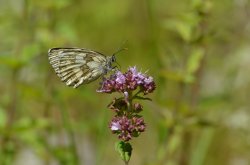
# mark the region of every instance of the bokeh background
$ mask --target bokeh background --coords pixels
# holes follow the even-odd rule
[[[113,147],[118,138],[110,132],[108,125],[109,121],[114,114],[106,108],[109,103],[116,95],[95,93],[99,85],[98,81],[75,89],[68,87],[57,77],[48,61],[47,50],[53,47],[82,47],[92,49],[111,56],[121,45],[129,49],[117,55],[117,61],[122,67],[122,71],[126,71],[127,67],[136,65],[140,70],[153,76],[157,85],[156,91],[149,96],[153,101],[141,102],[144,106],[143,114],[147,125],[147,131],[131,142],[133,146],[133,152],[130,164],[137,165],[250,165],[250,74],[250,2],[246,0],[116,0],[93,0],[89,1],[79,0],[59,0],[55,1],[47,0],[0,0],[0,157],[0,165],[93,165],[124,164]]]

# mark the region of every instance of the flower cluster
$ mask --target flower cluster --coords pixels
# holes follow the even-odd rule
[[[145,128],[145,124],[143,118],[141,117],[137,117],[135,116],[131,118],[129,118],[126,116],[117,116],[113,118],[109,126],[113,133],[118,134],[118,138],[124,141],[128,141],[133,137],[137,137],[142,132],[144,132]]]
[[[116,114],[113,118],[109,125],[110,128],[112,132],[113,133],[118,135],[118,138],[124,141],[129,141],[133,137],[138,137],[140,133],[145,131],[145,125],[144,120],[138,113],[142,111],[143,108],[141,104],[137,103],[134,103],[131,107],[130,105],[131,101],[127,101],[124,97],[119,99],[114,99],[108,106],[109,109],[113,110]]]
[[[118,135],[118,138],[125,142],[129,141],[134,137],[138,137],[141,133],[145,131],[146,126],[143,117],[138,114],[143,110],[143,106],[139,103],[133,101],[136,99],[143,99],[141,100],[149,99],[138,95],[142,94],[146,95],[153,92],[156,87],[155,83],[152,77],[145,74],[137,71],[136,67],[130,67],[127,72],[123,73],[119,71],[112,75],[108,78],[104,79],[98,92],[105,93],[110,93],[117,92],[125,94],[123,97],[117,99],[115,98],[107,107],[112,110],[116,113],[109,125],[109,127],[113,133]]]
[[[106,93],[119,92],[132,91],[137,89],[138,86],[142,92],[143,91],[144,94],[147,94],[153,92],[155,88],[155,84],[152,77],[137,71],[136,67],[130,67],[127,72],[123,74],[119,71],[118,71],[113,75],[109,76],[111,77],[103,80],[101,88],[97,91],[99,92]]]

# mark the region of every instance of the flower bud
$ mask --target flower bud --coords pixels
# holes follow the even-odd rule
[[[143,106],[141,104],[137,103],[134,104],[134,109],[135,113],[138,113],[142,111],[143,110]]]

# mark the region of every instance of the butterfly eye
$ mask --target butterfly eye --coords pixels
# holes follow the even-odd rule
[[[113,55],[111,61],[114,62],[116,61],[115,55]]]

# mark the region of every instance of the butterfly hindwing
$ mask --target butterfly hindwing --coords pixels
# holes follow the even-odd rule
[[[55,71],[62,81],[66,83],[66,85],[71,86],[75,88],[84,83],[85,84],[93,81],[100,77],[102,75],[103,75],[104,70],[107,63],[107,57],[100,53],[91,50],[80,48],[51,48],[48,53],[50,64],[51,64]]]

